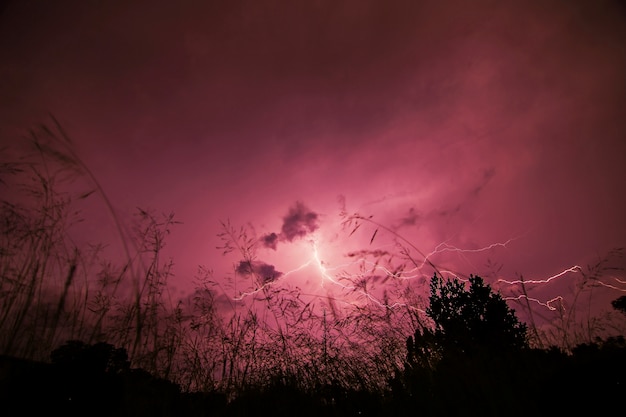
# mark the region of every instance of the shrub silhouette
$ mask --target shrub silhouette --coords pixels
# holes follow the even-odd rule
[[[495,293],[477,276],[470,276],[468,287],[457,279],[447,281],[434,275],[430,287],[430,304],[425,313],[432,321],[431,326],[425,326],[407,339],[407,355],[404,373],[390,381],[394,395],[391,407],[394,415],[410,415],[417,410],[424,416],[480,415],[485,416],[566,415],[584,412],[607,414],[621,406],[620,402],[626,393],[626,343],[621,336],[576,345],[569,353],[555,346],[545,349],[529,348],[526,325],[520,322],[501,296]]]
[[[74,415],[116,416],[120,415],[147,416],[168,416],[182,413],[180,391],[179,386],[167,380],[156,378],[147,371],[137,368],[131,369],[126,350],[122,348],[116,348],[111,344],[102,342],[91,345],[78,340],[71,340],[54,350],[50,354],[54,374],[56,378],[55,395],[55,408],[65,415]]]
[[[59,407],[70,414],[76,414],[88,412],[94,415],[110,415],[120,407],[123,399],[124,385],[122,374],[129,370],[128,356],[125,349],[117,348],[107,343],[99,343],[88,345],[81,341],[72,340],[52,351],[50,356],[54,371],[58,378],[56,390],[58,394]]]
[[[427,316],[434,321],[434,335],[444,352],[449,352],[454,350],[467,354],[473,354],[486,351],[528,348],[527,329],[526,325],[518,320],[515,313],[498,293],[494,293],[489,285],[485,284],[481,277],[470,275],[468,291],[464,290],[464,284],[457,279],[444,281],[441,277],[434,276],[431,281],[430,290],[430,305],[426,310]]]
[[[418,409],[425,415],[494,415],[511,414],[510,408],[520,387],[519,368],[517,358],[528,349],[527,326],[520,322],[501,296],[493,291],[479,276],[470,276],[468,289],[459,279],[446,280],[436,275],[431,279],[429,303],[426,314],[432,321],[432,326],[419,329],[407,339],[407,358],[402,381],[392,381],[396,394],[401,391],[398,404],[399,412]]]
[[[617,310],[626,315],[626,296],[621,296],[611,302],[612,307]]]
[[[73,372],[93,375],[107,373],[121,373],[129,370],[129,366],[128,356],[126,350],[122,348],[116,348],[112,345],[108,343],[98,343],[91,345],[86,344],[81,341],[72,340],[57,348],[51,352],[51,362],[59,367],[61,367]]]

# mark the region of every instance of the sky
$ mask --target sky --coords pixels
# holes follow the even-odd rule
[[[466,277],[472,273],[503,280],[545,280],[578,265],[533,293],[541,303],[572,289],[581,272],[626,242],[626,4],[616,0],[443,1],[365,0],[337,1],[162,1],[8,0],[0,8],[0,145],[15,146],[27,129],[54,116],[73,140],[75,151],[97,179],[121,219],[131,219],[137,207],[173,214],[182,223],[173,227],[165,251],[175,262],[171,285],[181,293],[191,289],[199,265],[213,269],[216,278],[250,273],[236,253],[221,255],[221,221],[245,228],[258,239],[254,268],[274,281],[281,279],[314,287],[334,287],[337,276],[359,268],[352,262],[368,251],[398,255],[402,244],[419,264],[426,254],[438,269]],[[81,233],[116,246],[114,225],[103,203],[94,197]],[[602,276],[607,301],[626,292],[623,271],[615,270]],[[341,212],[364,215],[361,228],[342,227]],[[426,266],[407,279],[432,276]],[[614,255],[609,265],[623,268],[624,259]]]

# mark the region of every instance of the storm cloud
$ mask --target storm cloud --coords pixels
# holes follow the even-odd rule
[[[278,242],[279,240],[279,235],[274,232],[263,235],[261,238],[261,243],[266,247],[275,250],[277,249]]]
[[[319,227],[319,214],[309,209],[302,201],[297,201],[294,205],[289,208],[288,212],[283,218],[283,222],[280,233],[273,232],[263,235],[260,240],[263,246],[276,250],[279,241],[284,241],[291,242],[299,238],[302,238],[311,233],[316,231]]]
[[[274,281],[283,275],[283,273],[276,270],[275,266],[261,261],[249,261],[241,260],[236,269],[237,273],[244,276],[249,276],[253,275],[257,277],[263,285]]]
[[[276,268],[288,271],[311,259],[308,246],[299,243],[315,232],[320,256],[331,266],[344,263],[343,255],[366,248],[394,251],[385,244],[397,237],[381,227],[372,243],[375,226],[345,237],[337,211],[370,215],[428,254],[442,243],[474,250],[516,237],[506,249],[488,255],[504,266],[499,273],[504,277],[544,278],[572,265],[593,263],[596,255],[624,245],[626,225],[624,189],[626,144],[626,49],[626,21],[622,2],[615,0],[442,1],[360,0],[301,2],[218,1],[204,2],[103,2],[31,0],[11,3],[0,16],[1,79],[0,110],[0,149],[11,148],[24,131],[53,113],[71,136],[77,152],[103,188],[122,220],[138,206],[171,211],[183,222],[171,231],[165,251],[176,260],[177,286],[192,291],[196,265],[208,263],[215,271],[232,272],[233,260],[213,255],[220,218],[257,227],[273,222],[256,236],[267,261],[238,267],[241,274],[260,273],[275,280]],[[114,257],[118,251],[108,209],[96,199],[85,199],[85,220],[74,233],[79,238],[105,242]],[[436,259],[452,271],[483,272],[483,259],[460,257],[458,252],[441,252]]]

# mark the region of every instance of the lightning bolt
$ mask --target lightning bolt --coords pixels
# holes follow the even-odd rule
[[[469,262],[465,255],[481,253],[500,248],[506,248],[521,236],[510,238],[504,241],[491,243],[477,248],[462,248],[449,243],[449,239],[436,245],[429,253],[424,254],[404,239],[414,249],[421,255],[421,262],[412,258],[404,246],[402,254],[413,263],[413,267],[408,269],[403,266],[396,269],[380,264],[380,258],[388,253],[384,248],[389,245],[378,246],[374,249],[349,253],[348,256],[358,258],[336,266],[331,266],[323,260],[320,251],[321,243],[316,235],[311,235],[307,240],[310,250],[310,257],[305,262],[274,280],[265,283],[255,289],[240,293],[234,300],[240,300],[258,293],[268,287],[276,284],[309,267],[314,267],[320,278],[320,286],[332,285],[342,292],[347,292],[364,298],[383,308],[412,307],[406,303],[399,300],[391,303],[382,301],[374,295],[372,289],[368,290],[366,286],[368,278],[382,277],[384,283],[388,278],[398,281],[409,281],[418,278],[429,278],[423,271],[428,268],[434,268],[439,275],[443,273],[465,282],[468,280],[451,270],[437,269],[432,260],[436,255],[447,253],[459,253]],[[509,286],[513,291],[523,285],[545,285],[570,275],[584,275],[581,265],[573,265],[545,278],[528,280],[498,278],[495,283]],[[503,296],[504,300],[518,301],[524,299],[552,311],[562,308],[564,299],[561,294],[544,301],[529,295],[524,290],[524,294],[518,295]],[[615,283],[608,283],[598,279],[593,282],[616,291],[626,292],[620,285],[626,284],[626,281],[611,276]],[[370,246],[380,229],[390,231],[395,238],[402,238],[396,232],[366,218],[359,217],[360,220],[367,220],[377,227],[370,240]],[[357,307],[357,303],[344,299],[340,300]],[[356,266],[360,266],[361,272],[349,272]],[[350,235],[359,227],[358,225]],[[371,260],[372,255],[375,260]]]
[[[518,301],[524,299],[526,299],[544,307],[549,310],[554,311],[558,309],[552,305],[558,301],[562,304],[563,298],[562,296],[557,296],[545,302],[543,302],[536,298],[527,296],[527,295],[522,294],[515,297],[502,297],[506,300]]]
[[[409,280],[421,275],[416,274],[408,275],[398,272],[394,272],[376,262],[366,260],[358,261],[354,261],[331,267],[321,258],[318,239],[314,236],[307,240],[311,250],[311,256],[308,260],[297,267],[283,274],[277,279],[263,284],[252,290],[242,292],[237,296],[233,297],[234,300],[239,301],[256,294],[271,286],[275,285],[291,276],[312,266],[317,270],[320,277],[320,286],[323,287],[328,283],[337,287],[341,290],[353,292],[362,296],[371,301],[380,307],[385,308],[407,307],[421,311],[423,310],[399,301],[392,303],[385,303],[369,292],[352,283],[366,277],[366,274],[358,274],[346,272],[351,267],[361,262],[370,267],[369,272],[381,271],[385,276],[403,280]],[[357,304],[343,300],[349,304],[356,306]],[[419,268],[413,268],[412,271],[416,271]],[[340,274],[340,270],[344,272]]]
[[[333,284],[338,285],[341,289],[354,291],[365,297],[376,304],[380,307],[387,308],[407,307],[407,303],[396,302],[391,304],[387,304],[375,297],[370,293],[361,289],[354,285],[347,285],[342,283],[333,277],[329,272],[329,270],[335,270],[353,265],[354,263],[348,263],[341,266],[331,268],[325,267],[325,262],[321,260],[318,247],[318,242],[315,238],[310,240],[312,248],[312,259],[323,278],[321,285],[327,280]],[[377,269],[381,269],[389,276],[398,277],[394,273],[383,267],[372,262],[366,262],[369,263]],[[344,278],[362,278],[362,276],[356,275],[345,275]]]
[[[510,285],[523,284],[546,284],[569,273],[578,273],[582,272],[582,268],[578,265],[574,265],[562,271],[547,278],[539,280],[516,280],[510,281],[502,279],[498,279],[497,283],[498,282],[502,282]]]

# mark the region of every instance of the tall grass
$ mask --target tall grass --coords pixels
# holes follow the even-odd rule
[[[11,201],[3,198],[0,209],[2,218],[0,261],[2,300],[0,306],[0,343],[5,354],[21,354],[28,357],[40,357],[63,336],[77,337],[81,333],[80,318],[85,312],[86,283],[85,278],[87,257],[94,255],[75,246],[66,233],[67,229],[79,219],[70,209],[72,198],[81,198],[59,190],[65,173],[49,162],[40,146],[36,155],[39,160],[26,160],[16,164],[4,163],[3,175],[3,187],[16,197]],[[11,182],[9,177],[19,178],[19,182]]]

